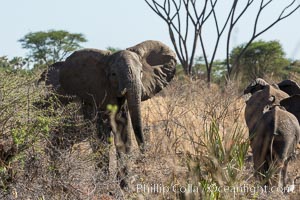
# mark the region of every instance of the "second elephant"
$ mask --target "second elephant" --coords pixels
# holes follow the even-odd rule
[[[284,107],[278,106],[274,106],[268,107],[268,108],[258,122],[256,127],[254,131],[254,135],[251,141],[251,146],[253,154],[254,167],[256,174],[260,177],[267,177],[267,181],[272,185],[283,186],[285,187],[287,184],[287,176],[288,164],[295,151],[297,145],[299,141],[300,133],[300,129],[299,124],[295,116],[289,112],[286,111]],[[268,180],[268,172],[270,175],[274,175],[274,178]]]

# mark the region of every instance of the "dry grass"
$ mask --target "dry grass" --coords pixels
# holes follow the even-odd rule
[[[38,76],[22,76],[18,74],[6,74],[1,72],[2,81],[0,86],[2,98],[0,106],[0,126],[1,130],[0,141],[0,179],[0,199],[156,199],[227,199],[235,197],[237,199],[252,199],[281,198],[288,197],[277,192],[271,194],[249,191],[236,191],[232,189],[241,186],[256,187],[258,183],[254,180],[251,160],[248,151],[247,130],[245,126],[243,114],[244,110],[244,103],[234,84],[221,89],[215,84],[209,90],[204,82],[198,81],[182,81],[174,80],[171,85],[159,95],[143,103],[142,108],[144,128],[148,149],[143,156],[136,152],[123,158],[122,163],[130,164],[128,178],[130,187],[126,190],[121,190],[117,176],[116,162],[113,146],[101,143],[98,138],[95,123],[83,120],[78,105],[74,103],[65,107],[57,105],[55,98],[50,103],[50,107],[45,110],[35,108],[33,102],[40,100],[44,89],[35,87],[34,82]]]
[[[185,188],[189,183],[198,188],[202,188],[201,183],[206,181],[212,184],[219,182],[223,184],[225,176],[218,169],[210,169],[212,164],[204,165],[214,159],[221,159],[211,156],[218,142],[211,140],[217,137],[220,139],[220,143],[224,156],[233,148],[236,142],[232,139],[239,139],[242,143],[247,137],[244,130],[244,123],[242,118],[244,105],[243,99],[239,98],[236,89],[229,87],[222,90],[215,85],[208,89],[205,83],[199,81],[185,82],[174,81],[164,92],[164,94],[147,101],[143,105],[144,122],[149,131],[149,139],[151,146],[148,153],[147,159],[152,158],[151,163],[155,163],[155,159],[159,162],[163,161],[164,165],[160,171],[168,171],[169,175],[162,175],[161,173],[157,179],[147,181],[146,185],[157,183],[170,186],[178,184]],[[183,198],[181,194],[171,193],[172,199],[177,198]],[[205,192],[199,192],[199,196],[205,198]],[[210,174],[215,174],[220,173],[212,180]],[[224,160],[219,164],[224,165],[227,161]],[[145,194],[148,198],[150,198],[151,194]],[[198,165],[202,162],[202,166]]]

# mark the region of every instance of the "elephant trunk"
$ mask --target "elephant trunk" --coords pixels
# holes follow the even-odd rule
[[[141,87],[140,78],[134,78],[136,79],[131,80],[128,85],[126,95],[128,106],[128,108],[131,120],[132,125],[135,135],[138,144],[141,150],[143,150],[144,138],[142,127],[141,110]]]

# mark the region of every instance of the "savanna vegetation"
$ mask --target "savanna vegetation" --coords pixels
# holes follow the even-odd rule
[[[157,96],[147,101],[142,104],[143,121],[147,144],[147,151],[142,155],[136,151],[126,157],[124,162],[131,163],[130,167],[131,171],[128,175],[130,186],[126,191],[120,188],[115,161],[116,157],[112,139],[104,143],[99,140],[95,120],[84,120],[79,104],[75,102],[63,107],[55,97],[43,101],[47,91],[44,86],[36,84],[42,71],[40,66],[29,70],[2,56],[0,73],[1,79],[0,125],[1,129],[0,142],[0,177],[1,199],[163,199],[228,199],[234,197],[238,199],[260,199],[287,198],[281,191],[266,193],[254,177],[247,131],[243,115],[245,104],[240,92],[246,81],[252,78],[243,76],[235,81],[225,83],[224,65],[222,61],[216,62],[217,70],[213,72],[214,81],[209,89],[201,76],[203,68],[200,59],[193,68],[197,74],[191,78],[179,72],[170,85]],[[239,69],[247,74],[247,70],[251,70],[258,66],[258,72],[263,73],[265,78],[270,82],[275,82],[284,78],[291,78],[300,82],[298,61],[290,61],[284,57],[284,53],[279,43],[275,41],[267,42],[259,41],[252,44],[240,63]],[[252,57],[258,50],[263,53],[257,55],[257,61],[253,65],[246,56]],[[261,71],[259,65],[266,66],[274,66],[273,70]],[[287,196],[296,198],[300,195],[296,192]],[[240,47],[236,47],[232,52],[233,57]],[[46,102],[49,107],[41,109]],[[267,55],[276,56],[269,59]]]
[[[110,195],[117,199],[227,199],[234,196],[239,199],[271,199],[275,196],[281,198],[286,196],[280,192],[275,192],[271,194],[259,190],[259,182],[254,178],[248,139],[248,135],[243,116],[244,101],[234,82],[223,88],[214,83],[209,90],[203,80],[176,79],[160,95],[144,102],[142,111],[144,126],[148,148],[144,155],[134,154],[127,157],[131,164],[131,172],[129,176],[131,188],[126,191],[121,190],[116,174],[114,148],[108,143],[104,144],[98,139],[95,122],[83,120],[79,104],[73,103],[65,107],[60,105],[55,98],[49,100],[50,106],[46,109],[38,109],[38,102],[42,101],[45,88],[36,86],[35,82],[39,78],[38,74],[15,70],[17,71],[1,71],[1,136],[0,140],[1,164],[1,199],[100,199],[106,195]],[[150,191],[156,184],[166,189],[165,193],[157,191]],[[256,188],[256,191],[235,191],[240,187]]]
[[[142,103],[143,127],[145,133],[147,146],[144,155],[137,150],[123,158],[123,163],[130,163],[129,187],[124,190],[120,186],[120,181],[117,176],[116,154],[112,137],[105,142],[99,140],[96,119],[84,120],[79,102],[73,102],[64,107],[55,95],[45,99],[48,91],[43,84],[37,84],[41,74],[48,65],[63,60],[71,53],[79,48],[86,40],[83,34],[57,30],[42,31],[29,33],[19,40],[23,48],[28,49],[26,58],[18,57],[10,59],[5,56],[0,56],[0,199],[163,199],[299,199],[300,193],[297,189],[291,194],[283,194],[282,190],[267,192],[253,176],[252,154],[249,145],[248,133],[244,119],[245,105],[241,90],[254,78],[262,77],[270,83],[289,78],[300,83],[300,67],[299,60],[291,60],[287,58],[279,41],[268,41],[256,40],[259,36],[279,22],[292,14],[299,8],[294,1],[282,8],[275,20],[258,30],[258,23],[262,17],[262,13],[273,1],[262,1],[248,0],[241,6],[237,0],[232,1],[222,25],[218,13],[218,1],[204,1],[200,5],[193,0],[173,1],[151,1],[145,0],[153,11],[166,22],[171,40],[179,61],[177,74],[172,83],[158,95]],[[247,42],[234,47],[229,46],[232,35],[232,30],[251,6],[257,2],[258,7],[253,19],[253,33]],[[215,28],[216,38],[212,52],[208,51],[203,29],[213,24]],[[226,59],[216,60],[216,54],[222,37],[226,39]],[[293,175],[299,175],[296,169],[300,162],[296,160],[291,165]],[[106,47],[112,51],[119,51],[118,47]],[[113,104],[109,109],[114,110]],[[196,51],[198,45],[201,50]],[[189,24],[192,29],[186,28]]]

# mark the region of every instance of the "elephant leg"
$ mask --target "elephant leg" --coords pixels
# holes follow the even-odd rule
[[[271,174],[270,174],[272,178],[271,177],[271,182],[272,186],[277,186],[278,188],[282,187],[283,181],[282,183],[283,178],[282,176],[283,172],[283,168],[284,162],[283,164],[282,160],[273,160],[271,166],[270,170],[269,168]]]
[[[118,168],[118,178],[120,181],[120,185],[123,189],[124,188],[128,187],[128,183],[127,179],[129,174],[128,170],[130,167],[130,160],[127,155],[130,155],[132,148],[132,140],[131,135],[132,135],[131,131],[132,131],[131,123],[128,111],[123,107],[121,107],[120,111],[116,114],[115,119],[115,125],[114,123],[115,128],[113,128],[115,137],[114,138],[117,156]]]
[[[282,182],[284,188],[287,184],[287,174],[288,164],[289,160],[287,159],[284,163],[284,165],[281,172],[282,174]]]
[[[86,119],[91,121],[95,121],[94,120],[96,117],[96,110],[94,106],[90,104],[83,102],[81,104],[81,109],[85,120]]]
[[[93,119],[90,119],[96,123],[96,130],[97,136],[99,140],[99,144],[101,147],[99,152],[100,154],[100,159],[98,165],[98,167],[108,175],[110,173],[110,163],[111,159],[110,154],[110,150],[111,150],[110,146],[110,142],[109,138],[111,137],[111,128],[109,123],[109,119],[107,115],[107,114],[102,111],[98,111],[93,115]]]
[[[115,143],[117,150],[117,152],[121,154],[121,153],[126,154],[130,154],[132,149],[132,128],[130,119],[129,114],[127,110],[125,104],[124,107],[123,105],[117,114],[116,114],[114,119],[115,123],[115,124],[112,125],[114,130],[115,136]]]
[[[131,120],[127,111],[123,111],[122,113],[123,117],[121,118],[126,119],[125,123],[120,125],[121,139],[123,143],[125,148],[125,152],[126,154],[130,154],[132,151],[132,134],[133,134],[132,130]]]
[[[94,123],[95,121],[96,125],[97,133],[99,137],[102,142],[107,143],[108,141],[108,139],[111,135],[111,129],[108,116],[105,112],[98,110],[95,106],[88,103],[82,102],[82,107],[81,107],[84,118],[84,119],[89,120]]]
[[[111,127],[109,118],[107,114],[101,111],[98,111],[96,123],[97,132],[99,137],[101,141],[105,143],[109,143],[109,138],[111,137],[111,133],[112,129]]]

